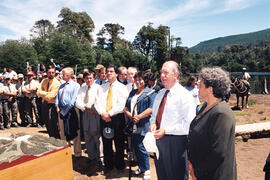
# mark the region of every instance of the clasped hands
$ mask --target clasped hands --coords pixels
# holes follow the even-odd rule
[[[109,113],[107,112],[105,112],[101,114],[101,118],[106,122],[111,122],[111,118]]]

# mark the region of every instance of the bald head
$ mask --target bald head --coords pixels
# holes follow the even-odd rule
[[[169,89],[174,86],[177,81],[180,74],[179,69],[179,65],[174,61],[168,61],[164,63],[161,70],[161,79],[162,83],[166,89]]]

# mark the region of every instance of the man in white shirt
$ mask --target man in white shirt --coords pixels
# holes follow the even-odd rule
[[[4,119],[6,128],[9,129],[12,125],[12,127],[16,127],[18,126],[17,119],[17,103],[16,98],[17,94],[17,90],[14,84],[11,83],[11,79],[8,77],[6,77],[5,81],[5,85],[3,89],[3,105]],[[10,112],[11,110],[12,117],[12,121],[10,121]]]
[[[17,73],[11,68],[9,68],[9,71],[8,76],[11,80],[15,77],[17,77]]]
[[[76,102],[76,107],[80,109],[82,112],[82,118],[83,130],[86,146],[89,161],[97,161],[97,165],[101,165],[100,154],[100,140],[99,142],[100,134],[100,117],[96,111],[94,105],[97,99],[97,92],[100,87],[99,85],[94,83],[95,78],[94,77],[94,73],[92,72],[85,72],[83,76],[85,83],[85,85],[80,87],[77,97]]]
[[[159,91],[155,99],[152,111],[152,116],[150,120],[150,124],[149,130],[153,132],[155,137],[160,156],[159,159],[155,159],[156,170],[158,178],[163,180],[180,179],[188,179],[187,152],[186,153],[187,136],[189,129],[190,122],[192,121],[196,114],[195,109],[196,106],[191,95],[183,86],[178,83],[179,71],[179,66],[176,62],[172,61],[168,61],[163,64],[161,71],[161,81],[165,88]]]
[[[22,88],[24,83],[25,83],[23,74],[18,74],[18,81],[15,86],[16,86],[17,91],[18,91],[17,95],[17,99],[18,109],[21,121],[20,127],[21,126],[26,126],[27,124],[25,120],[25,98],[23,93],[22,92]]]
[[[126,86],[121,83],[117,80],[117,69],[114,65],[110,65],[107,69],[107,76],[108,82],[100,87],[98,91],[98,98],[95,104],[96,111],[101,115],[102,120],[101,121],[101,125],[102,129],[106,127],[111,127],[114,131],[114,138],[110,139],[102,134],[103,147],[104,151],[104,162],[105,166],[104,173],[111,171],[115,166],[118,170],[122,170],[125,168],[124,157],[124,134],[123,130],[125,126],[125,121],[123,111],[128,95]],[[112,141],[113,139],[115,145],[116,153],[115,162],[113,156]]]
[[[240,78],[244,84],[246,84],[247,87],[248,85],[248,89],[250,87],[250,83],[248,81],[251,77],[247,71],[246,73],[246,68],[243,68],[242,70],[242,74],[239,76],[239,80]]]
[[[33,79],[34,74],[32,72],[28,72],[27,75],[27,81],[25,81],[22,87],[22,93],[24,94],[25,98],[25,115],[26,125],[27,127],[31,126],[33,127],[38,126],[39,122],[39,115],[36,100],[36,93],[38,88],[39,88],[39,82]],[[36,124],[34,124],[33,115],[33,109],[35,114],[36,120]]]

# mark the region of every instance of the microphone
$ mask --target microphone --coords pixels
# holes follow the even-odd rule
[[[163,87],[162,83],[161,85],[157,83],[156,86],[154,86],[152,90],[148,93],[147,93],[145,97],[147,97],[152,94],[156,92],[160,92],[158,91],[161,90]]]

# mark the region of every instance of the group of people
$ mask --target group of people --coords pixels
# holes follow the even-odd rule
[[[220,68],[204,68],[199,75],[200,80],[197,88],[196,77],[191,77],[187,86],[182,86],[179,82],[180,73],[178,64],[173,61],[166,61],[160,71],[160,81],[158,81],[156,75],[150,72],[137,71],[135,67],[117,67],[113,65],[106,67],[100,64],[96,66],[95,73],[90,71],[86,68],[74,80],[74,69],[65,66],[61,71],[60,79],[56,79],[56,72],[54,67],[49,67],[46,71],[47,76],[38,84],[31,83],[32,74],[27,73],[27,83],[23,83],[21,90],[22,95],[31,94],[29,102],[33,101],[34,93],[40,100],[41,113],[34,116],[41,118],[46,126],[49,136],[73,142],[75,158],[81,156],[80,130],[82,129],[89,161],[101,166],[101,157],[104,156],[104,173],[108,173],[115,168],[121,172],[125,169],[124,154],[126,136],[123,131],[128,123],[132,121],[138,127],[133,130],[132,142],[138,166],[137,170],[133,172],[136,176],[142,174],[144,179],[151,179],[149,154],[142,143],[146,133],[150,132],[154,135],[159,153],[159,157],[155,157],[155,164],[158,179],[164,180],[181,179],[188,179],[189,175],[194,179],[225,179],[236,180],[236,168],[234,138],[235,121],[234,116],[228,105],[223,101],[223,97],[230,91],[230,80],[228,74]],[[198,95],[204,102],[200,109]],[[15,94],[8,94],[4,91],[4,95],[15,98]],[[15,88],[18,101],[19,90]],[[5,88],[7,84],[5,79]]]

